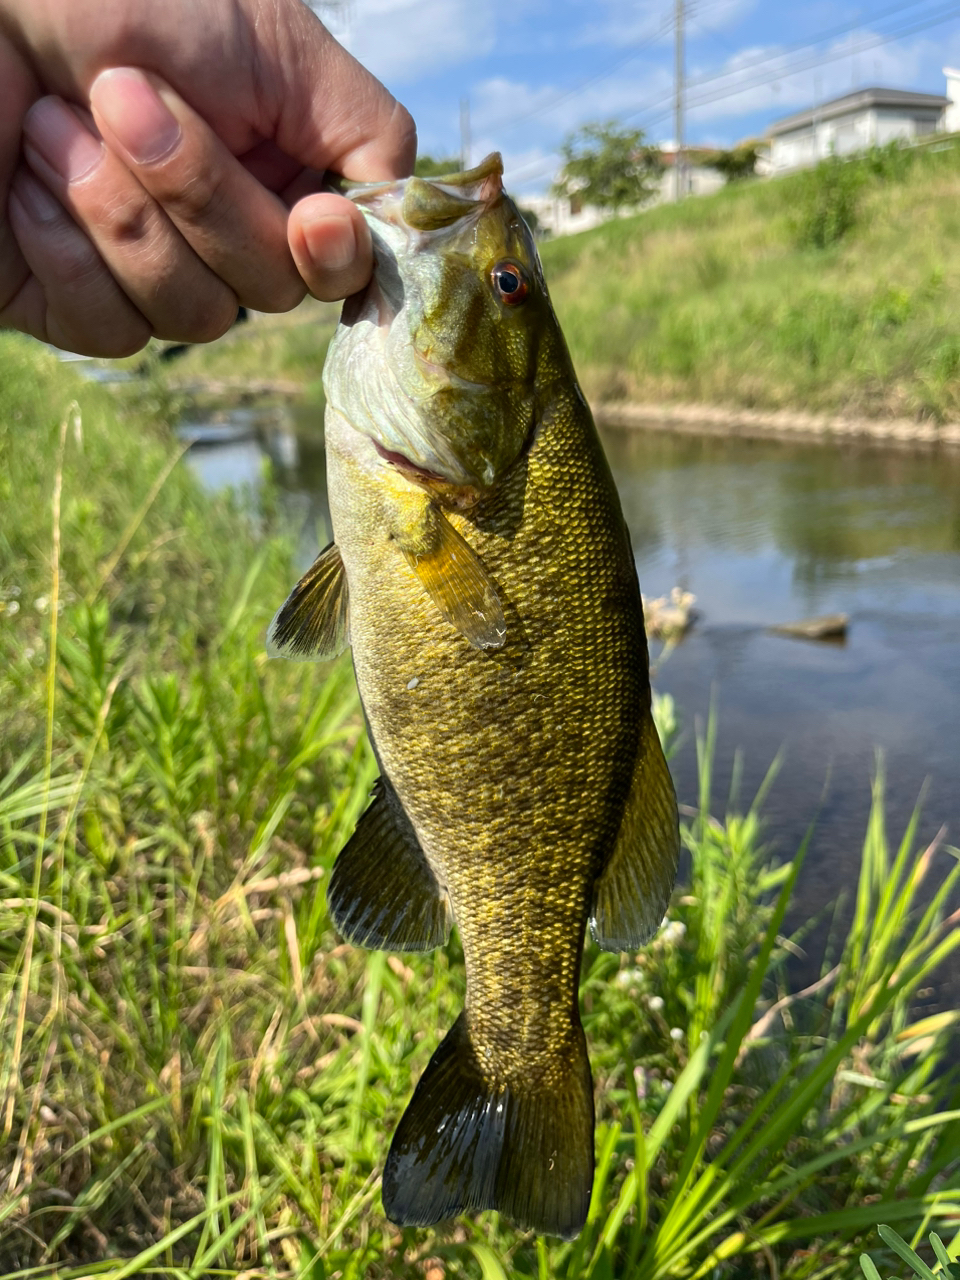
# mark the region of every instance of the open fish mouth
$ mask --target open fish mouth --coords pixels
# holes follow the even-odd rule
[[[370,219],[411,232],[429,233],[444,230],[469,218],[478,218],[498,201],[502,194],[503,165],[500,153],[493,153],[473,169],[429,179],[414,176],[394,182],[361,185],[346,188],[343,193],[355,202]]]

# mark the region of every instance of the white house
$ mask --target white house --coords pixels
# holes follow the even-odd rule
[[[678,193],[682,196],[711,194],[726,184],[726,177],[708,163],[720,153],[716,149],[696,147],[684,149],[682,165],[678,167],[675,144],[661,149],[660,158],[664,168],[659,181],[659,192],[650,203],[655,204],[677,201]]]
[[[951,127],[949,122],[960,108],[960,73],[947,71],[949,97],[894,89],[876,88],[861,89],[777,121],[768,130],[770,145],[768,172],[775,173],[814,165],[832,154],[845,155],[900,139],[909,140]],[[960,127],[960,120],[953,127]]]
[[[943,70],[947,83],[947,95],[949,102],[944,114],[943,127],[945,132],[950,133],[960,132],[960,71],[945,66]]]
[[[552,195],[538,196],[519,196],[517,201],[521,208],[530,209],[537,215],[539,228],[553,235],[566,235],[589,229],[614,217],[613,213],[582,202],[575,196],[571,199]],[[718,153],[707,148],[692,148],[685,152],[682,168],[682,195],[707,195],[726,184],[723,176],[707,162]],[[653,184],[654,192],[649,200],[639,208],[647,209],[659,204],[677,200],[677,179],[676,152],[671,143],[668,148],[662,148],[659,155],[664,168]],[[638,208],[624,208],[624,215],[638,213]]]

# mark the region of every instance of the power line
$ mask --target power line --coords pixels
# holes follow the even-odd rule
[[[513,131],[522,123],[553,108],[561,103],[578,94],[583,89],[606,78],[629,63],[640,53],[658,43],[668,34],[672,27],[672,19],[668,16],[662,22],[656,34],[643,40],[631,47],[628,53],[605,65],[596,72],[560,91],[552,98],[519,115],[512,114],[483,127],[489,131],[500,131],[508,134]]]
[[[551,110],[561,103],[578,94],[581,90],[610,76],[634,59],[642,52],[662,42],[674,30],[675,20],[673,13],[665,12],[657,32],[631,46],[626,54],[603,66],[595,72],[561,90],[553,97],[519,115],[513,113],[484,126],[486,131],[509,134],[527,120]],[[707,13],[719,7],[724,0],[714,0],[714,2],[701,7],[700,14]]]
[[[755,71],[771,65],[780,64],[776,74],[738,81],[730,87],[721,88],[722,83],[742,74],[743,67],[686,81],[688,89],[699,86],[700,92],[689,95],[686,100],[686,108],[708,105],[804,71],[849,57],[853,54],[879,48],[892,41],[939,25],[960,13],[960,4],[952,3],[923,15],[922,21],[917,14],[907,25],[868,37],[858,45],[852,45],[832,54],[809,54],[802,59],[783,65],[783,59],[791,52],[807,49],[814,50],[818,44],[855,29],[855,24],[829,30],[813,41],[788,47],[774,55],[766,55],[745,66]],[[648,127],[669,117],[672,98],[660,97],[618,117],[623,121],[645,116]],[[529,180],[556,168],[556,159],[532,161],[509,174],[511,182],[518,178]],[[915,6],[900,3],[875,16],[882,18]]]
[[[688,78],[685,85],[691,90],[738,76],[745,72],[778,63],[789,55],[815,49],[827,41],[852,32],[862,26],[862,21],[859,19],[820,31],[814,38],[785,46],[774,55],[764,52],[732,69]],[[654,37],[641,42],[628,55],[558,94],[555,98],[541,104],[525,113],[485,126],[486,131],[495,131],[503,125],[502,132],[508,133],[531,117],[550,110],[559,103],[578,93],[581,89],[611,74],[646,48],[658,42],[660,37]],[[878,22],[892,15],[903,15],[904,11],[928,0],[901,0],[872,16],[872,22]],[[656,98],[636,109],[634,115],[659,106],[666,102],[667,98]],[[665,18],[660,28],[665,33],[674,28],[674,20]]]
[[[715,88],[703,93],[706,86],[728,80],[740,74],[740,68],[716,77],[702,78],[699,83],[702,92],[690,94],[687,100],[688,108],[707,105],[797,74],[847,58],[854,54],[878,48],[894,40],[908,36],[941,24],[960,14],[960,4],[953,3],[924,16],[923,21],[914,20],[906,26],[867,37],[861,42],[830,53],[811,54],[799,61],[779,67],[775,75],[764,74],[758,77],[743,79],[726,88]],[[669,117],[669,99],[659,98],[629,112],[621,114],[619,118],[624,121],[645,115],[648,126]],[[783,54],[768,58],[764,66],[782,62]],[[693,87],[696,82],[690,80],[687,87]],[[655,115],[647,115],[659,108]],[[754,68],[759,71],[760,63]]]

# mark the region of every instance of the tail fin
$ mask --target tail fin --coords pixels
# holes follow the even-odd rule
[[[400,1225],[430,1225],[464,1211],[496,1208],[520,1227],[572,1240],[583,1227],[589,1206],[594,1166],[594,1115],[592,1082],[583,1031],[579,1024],[572,1026],[569,1046],[540,1079],[532,1078],[519,1088],[489,1079],[470,1039],[465,1013],[461,1014],[429,1062],[394,1136],[383,1174],[382,1195],[387,1218]]]

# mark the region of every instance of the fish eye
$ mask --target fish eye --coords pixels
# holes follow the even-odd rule
[[[529,290],[529,285],[526,273],[520,265],[512,261],[503,261],[494,266],[491,275],[493,286],[499,297],[505,304],[512,306],[522,303],[527,297]]]

